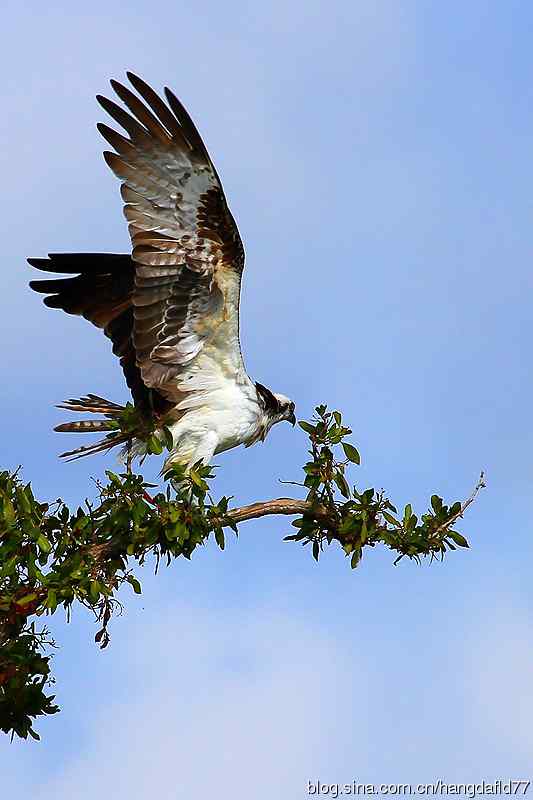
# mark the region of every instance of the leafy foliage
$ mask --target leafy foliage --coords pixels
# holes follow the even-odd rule
[[[165,448],[171,451],[173,444],[172,434],[168,426],[162,426],[154,416],[150,417],[135,407],[131,402],[127,402],[121,413],[112,419],[108,420],[108,424],[111,429],[119,430],[130,437],[130,442],[133,438],[143,440],[146,454],[160,455]]]
[[[469,546],[461,533],[451,528],[483,484],[481,479],[473,496],[465,503],[446,504],[434,494],[428,510],[418,518],[407,504],[401,516],[383,493],[372,488],[360,491],[348,482],[348,467],[361,463],[357,449],[345,439],[352,433],[342,422],[341,414],[319,405],[312,420],[299,423],[310,439],[309,459],[303,468],[306,499],[286,502],[282,511],[272,502],[244,508],[230,510],[227,496],[215,502],[209,491],[212,469],[199,463],[187,473],[175,466],[166,476],[166,486],[152,497],[148,492],[155,487],[130,469],[119,475],[107,470],[107,484],[97,484],[98,498],[71,511],[60,499],[50,504],[36,501],[30,484],[24,485],[19,473],[0,472],[0,729],[14,736],[39,738],[32,726],[35,717],[58,712],[53,696],[45,694],[52,682],[46,648],[52,646],[45,628],[38,630],[30,618],[54,614],[61,607],[69,618],[74,601],[92,610],[100,626],[94,638],[102,649],[110,642],[108,626],[114,611],[120,607],[116,592],[127,583],[137,595],[142,589],[130,566],[132,562],[142,565],[149,556],[155,559],[156,570],[162,558],[169,564],[178,557],[190,558],[212,535],[220,549],[224,549],[226,527],[237,531],[237,523],[265,513],[298,514],[292,524],[298,532],[285,538],[309,546],[316,561],[327,544],[339,543],[354,568],[360,563],[364,548],[382,544],[398,554],[395,563],[406,556],[419,562],[423,556],[442,559],[447,551]],[[148,452],[159,452],[173,443],[165,431],[162,443],[151,428],[146,430]],[[136,429],[135,412],[127,407],[117,425],[123,430]]]
[[[307,499],[312,509],[293,521],[292,525],[298,529],[298,533],[284,538],[311,546],[314,558],[318,561],[321,549],[336,539],[350,558],[352,569],[360,563],[364,546],[372,547],[380,543],[397,552],[396,563],[406,556],[419,562],[422,556],[443,558],[447,550],[454,550],[458,547],[469,547],[466,538],[450,527],[462,514],[462,504],[458,501],[448,507],[438,495],[431,496],[431,508],[419,518],[413,512],[410,504],[406,505],[400,520],[395,506],[385,497],[383,492],[370,488],[362,491],[350,486],[346,477],[346,470],[350,463],[360,465],[360,457],[356,447],[343,440],[353,432],[343,425],[339,411],[328,412],[325,405],[316,408],[316,413],[312,422],[299,421],[300,427],[308,434],[311,443],[310,458],[303,468],[306,475],[304,485],[308,490]],[[339,460],[337,454],[340,444],[344,457]],[[316,508],[324,508],[324,514],[316,514]],[[340,502],[336,499],[339,493],[345,500]]]

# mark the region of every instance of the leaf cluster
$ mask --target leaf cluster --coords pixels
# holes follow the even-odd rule
[[[160,455],[165,448],[170,451],[173,446],[173,438],[170,429],[166,426],[162,426],[158,419],[153,415],[148,415],[134,406],[131,402],[127,402],[125,406],[108,424],[112,429],[119,430],[129,437],[130,442],[134,439],[144,441],[146,454]]]
[[[44,692],[49,676],[48,657],[37,655],[47,641],[28,621],[29,617],[54,614],[61,607],[69,617],[75,600],[93,611],[101,626],[94,639],[104,648],[109,642],[108,624],[114,611],[120,607],[116,592],[127,582],[138,595],[142,586],[129,567],[130,558],[142,564],[149,554],[155,557],[156,569],[162,557],[168,562],[180,556],[190,559],[195,549],[212,534],[222,550],[225,542],[222,522],[228,507],[228,497],[213,503],[208,497],[208,480],[212,475],[210,468],[199,464],[186,476],[178,469],[171,470],[167,490],[151,497],[147,491],[154,487],[137,474],[107,472],[108,482],[104,485],[98,484],[98,502],[71,511],[60,499],[51,505],[36,501],[30,484],[23,485],[18,473],[0,472],[0,729],[12,731],[25,738],[28,734],[37,736],[30,723],[32,717],[57,710]]]
[[[450,527],[463,512],[460,501],[447,506],[439,496],[433,494],[429,510],[419,517],[413,513],[411,505],[406,505],[400,519],[396,508],[380,489],[369,488],[362,491],[348,482],[347,469],[350,464],[360,465],[359,451],[345,439],[353,432],[343,424],[341,414],[337,411],[330,412],[325,405],[319,405],[311,421],[300,421],[299,425],[308,435],[310,442],[309,459],[303,468],[305,475],[304,486],[308,489],[307,500],[311,508],[291,523],[299,531],[284,538],[311,546],[313,557],[318,561],[323,547],[337,541],[350,558],[351,568],[357,567],[361,560],[364,548],[381,544],[398,553],[395,564],[406,556],[419,562],[425,556],[443,558],[447,550],[469,546],[464,536]]]
[[[33,623],[16,637],[10,639],[4,643],[0,653],[0,729],[5,733],[25,738],[29,735],[38,740],[39,736],[33,728],[33,719],[38,716],[56,714],[60,708],[54,704],[54,695],[46,695],[46,690],[53,682],[50,676],[50,657],[43,654],[46,646],[53,646],[53,641],[48,638],[46,628],[38,632]]]
[[[141,474],[132,473],[130,458],[125,473],[106,472],[107,482],[96,484],[96,499],[71,510],[60,498],[51,504],[36,500],[30,483],[24,484],[19,473],[0,472],[0,730],[21,736],[38,738],[32,723],[40,715],[57,713],[54,697],[47,694],[50,683],[50,641],[45,628],[35,628],[35,618],[52,615],[61,609],[69,619],[75,602],[92,610],[99,627],[94,639],[104,649],[110,640],[108,627],[113,613],[120,610],[119,590],[127,583],[136,595],[143,590],[131,567],[152,558],[156,571],[162,559],[167,565],[178,557],[190,558],[212,535],[221,551],[225,546],[225,528],[237,532],[237,523],[271,512],[297,515],[292,524],[297,532],[285,538],[309,546],[316,561],[327,545],[340,545],[354,568],[360,563],[364,549],[381,544],[396,553],[395,563],[406,556],[419,562],[425,556],[442,559],[447,551],[468,547],[466,539],[453,526],[482,485],[481,480],[470,501],[448,505],[434,494],[426,512],[416,516],[409,503],[400,514],[381,489],[359,489],[350,481],[349,469],[360,464],[359,452],[348,439],[351,433],[339,412],[317,406],[313,419],[298,423],[309,439],[308,459],[302,469],[306,499],[267,502],[232,510],[228,496],[215,501],[210,491],[211,467],[198,463],[186,473],[179,465],[168,469],[163,489],[146,482]],[[170,432],[144,428],[147,451],[160,452],[159,447],[172,446]],[[115,424],[130,435],[139,436],[137,412],[127,407]]]

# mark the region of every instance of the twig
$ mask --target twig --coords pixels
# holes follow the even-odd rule
[[[462,503],[460,510],[447,521],[440,526],[434,531],[432,536],[435,537],[444,530],[449,529],[454,524],[457,519],[461,518],[466,510],[474,501],[481,490],[486,487],[484,472],[482,471],[476,485],[469,498]]]
[[[219,520],[213,520],[213,527],[217,524],[224,527],[267,516],[278,515],[292,516],[308,514],[321,521],[328,527],[335,523],[331,511],[326,506],[302,499],[286,498],[278,498],[270,500],[257,502],[230,510]],[[470,497],[462,503],[460,510],[433,532],[433,538],[451,527],[457,519],[463,516],[467,508],[473,503],[481,489],[486,488],[483,471]],[[117,545],[122,546],[122,542],[112,540],[90,545],[84,550],[97,562],[103,562],[116,552]],[[10,638],[9,626],[6,621],[0,620],[0,645]],[[47,589],[31,588],[38,593],[41,599],[47,595]],[[145,492],[144,499],[149,502],[154,503],[153,499]]]

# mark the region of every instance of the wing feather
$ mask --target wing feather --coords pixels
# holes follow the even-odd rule
[[[140,97],[116,80],[110,83],[127,110],[101,95],[97,98],[104,109],[124,128],[129,138],[102,124],[97,127],[115,151],[103,153],[108,165],[123,182],[124,213],[129,225],[135,274],[132,302],[134,320],[133,339],[137,363],[146,386],[157,389],[169,399],[182,403],[190,403],[184,395],[208,384],[213,387],[222,380],[247,381],[239,343],[239,299],[241,274],[244,266],[244,250],[235,222],[228,208],[220,181],[198,131],[182,104],[170,90],[165,89],[167,104],[140,78],[128,72],[129,81]]]
[[[43,299],[46,306],[62,310],[70,314],[80,315],[104,331],[105,335],[112,341],[114,354],[119,358],[128,386],[131,390],[136,406],[148,412],[154,409],[160,414],[168,410],[168,402],[162,397],[150,392],[143,382],[136,360],[132,339],[134,321],[132,299],[134,288],[134,265],[130,255],[91,253],[51,253],[48,258],[28,259],[31,265],[42,271],[67,274],[75,277],[60,278],[30,281],[32,290],[48,295]]]

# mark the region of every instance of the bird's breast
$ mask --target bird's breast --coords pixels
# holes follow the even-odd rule
[[[226,413],[220,415],[217,421],[217,431],[219,439],[219,443],[216,451],[217,453],[234,448],[243,444],[246,445],[252,444],[260,438],[263,429],[262,420],[262,416],[258,407],[251,404],[243,404],[238,408],[234,408]]]
[[[214,453],[220,453],[238,446],[252,444],[262,437],[264,426],[263,413],[252,393],[234,385],[221,390],[217,390],[205,393],[202,403],[190,409],[171,427],[178,449],[186,444],[190,439],[201,440],[208,434],[214,433],[218,443]]]

